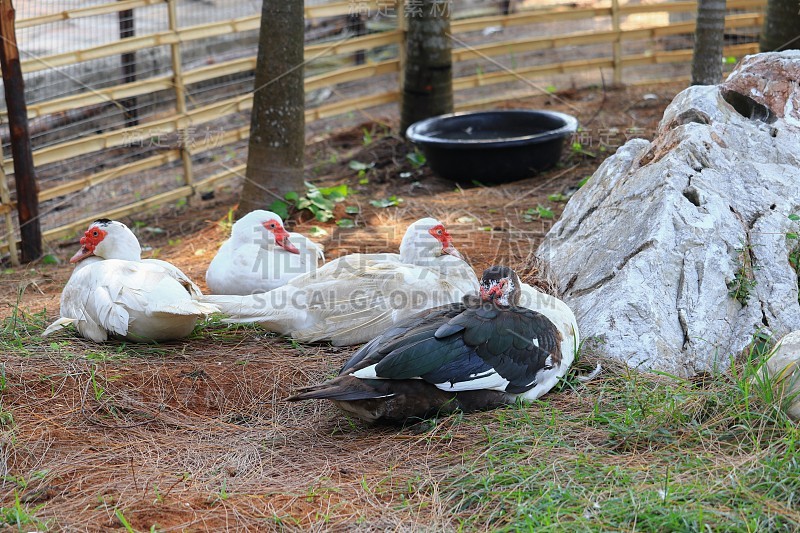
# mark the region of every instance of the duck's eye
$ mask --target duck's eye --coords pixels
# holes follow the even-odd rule
[[[438,229],[436,232],[438,235],[442,235],[443,233],[442,229]]]
[[[96,230],[92,232],[92,236],[97,237],[99,236],[99,234]]]
[[[276,226],[275,223],[270,223],[268,227],[271,229],[275,229]]]

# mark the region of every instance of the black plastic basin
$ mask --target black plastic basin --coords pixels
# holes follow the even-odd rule
[[[507,182],[527,178],[556,164],[560,158],[565,138],[569,137],[577,130],[577,120],[572,116],[557,112],[538,110],[505,110],[442,115],[414,123],[407,129],[406,138],[420,146],[432,170],[441,177],[462,182],[478,181],[484,184]]]

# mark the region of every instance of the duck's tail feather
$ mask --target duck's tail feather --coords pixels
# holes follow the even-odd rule
[[[341,401],[345,401],[364,400],[386,398],[393,396],[394,394],[379,391],[368,387],[365,383],[350,376],[344,376],[319,385],[303,388],[297,393],[287,398],[286,401],[298,401],[312,399],[323,399]]]
[[[69,325],[75,323],[76,319],[64,317],[61,317],[55,321],[51,324],[42,332],[42,337],[47,336],[59,330],[64,328]]]

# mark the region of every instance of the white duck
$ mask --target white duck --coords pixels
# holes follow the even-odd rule
[[[210,292],[216,294],[246,295],[269,291],[284,285],[291,279],[316,269],[319,259],[324,261],[323,248],[300,234],[287,232],[280,217],[271,211],[257,210],[247,214],[233,225],[230,238],[225,241],[209,265],[206,275],[206,282]]]
[[[363,343],[384,332],[389,326],[419,311],[459,301],[465,294],[477,294],[479,287],[476,275],[454,247],[450,235],[438,219],[424,218],[414,223],[407,229],[400,246],[400,254],[351,254],[327,263],[316,271],[293,279],[285,286],[266,293],[243,296],[205,296],[203,300],[217,305],[223,313],[230,315],[230,322],[258,323],[269,330],[306,342],[328,341],[337,346]]]
[[[576,356],[580,343],[580,337],[577,323],[574,313],[562,300],[541,291],[526,283],[521,283],[520,299],[519,305],[542,314],[552,322],[558,330],[561,336],[560,348],[561,352],[572,359]],[[570,365],[566,365],[560,368],[566,373]],[[564,373],[555,377],[560,378]]]
[[[120,222],[100,218],[91,224],[80,241],[82,247],[69,261],[77,264],[61,295],[61,317],[44,331],[42,335],[47,335],[69,324],[73,324],[81,335],[96,342],[104,342],[111,335],[138,342],[166,341],[185,337],[191,333],[199,317],[218,311],[215,306],[196,300],[201,294],[196,285],[176,267],[164,261],[152,259],[142,260],[139,242],[129,228]]]

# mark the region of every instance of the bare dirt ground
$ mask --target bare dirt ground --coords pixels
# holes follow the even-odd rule
[[[453,530],[469,515],[445,494],[455,472],[480,457],[491,432],[502,430],[502,411],[469,415],[469,425],[457,415],[420,428],[370,427],[345,419],[328,403],[288,404],[282,400],[294,390],[333,375],[353,350],[320,345],[298,346],[254,328],[226,327],[216,323],[187,341],[156,346],[96,345],[64,332],[42,341],[38,336],[44,324],[57,316],[59,294],[72,269],[65,263],[5,269],[0,278],[0,316],[4,316],[3,345],[14,349],[3,355],[0,400],[0,424],[0,507],[20,505],[37,518],[29,528],[98,531],[131,528],[138,531],[227,530]],[[663,110],[682,85],[570,91],[507,104],[511,107],[555,109],[577,115],[584,129],[576,139],[581,149],[566,147],[560,166],[534,178],[492,188],[471,184],[458,186],[434,176],[426,166],[416,169],[405,156],[412,150],[391,132],[393,121],[375,121],[316,140],[308,149],[308,176],[317,185],[348,184],[352,191],[342,206],[360,206],[353,230],[316,222],[299,212],[292,218],[294,232],[323,227],[328,259],[356,251],[395,251],[407,223],[427,214],[442,219],[477,272],[497,261],[519,268],[563,210],[564,201],[627,136],[651,137]],[[236,187],[219,189],[213,199],[147,213],[124,221],[136,229],[148,253],[173,262],[199,282],[227,231],[221,222],[235,204]],[[576,413],[592,410],[591,385],[545,397],[549,409]],[[608,437],[599,429],[569,436],[597,444]],[[393,196],[404,199],[398,207],[376,208],[368,200]],[[361,178],[348,164],[353,160],[376,164]],[[72,240],[58,250],[65,261],[78,245]],[[529,454],[547,453],[531,441]],[[534,417],[541,404],[527,408]]]

